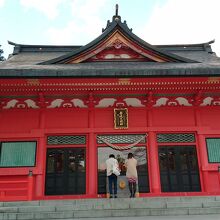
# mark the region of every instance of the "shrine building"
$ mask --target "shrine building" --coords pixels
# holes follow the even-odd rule
[[[220,195],[220,59],[212,50],[211,45],[213,41],[197,44],[152,45],[135,35],[118,14],[116,7],[116,13],[98,37],[84,46],[25,45],[9,42],[14,48],[13,52],[6,61],[0,62],[0,201],[7,201],[62,199],[103,198],[107,196],[105,161],[113,153],[118,160],[122,172],[118,179],[119,197],[129,197],[124,163],[130,151],[138,161],[138,197],[159,196],[177,196]]]

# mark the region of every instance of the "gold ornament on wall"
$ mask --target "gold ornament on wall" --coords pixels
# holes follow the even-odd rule
[[[127,129],[128,127],[128,109],[126,108],[115,108],[114,111],[114,128],[117,129]]]

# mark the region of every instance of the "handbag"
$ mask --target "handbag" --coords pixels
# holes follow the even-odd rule
[[[120,171],[117,165],[115,163],[113,166],[113,174],[116,174],[114,175],[119,176],[120,175]]]

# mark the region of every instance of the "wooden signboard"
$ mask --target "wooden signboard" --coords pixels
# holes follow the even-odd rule
[[[115,108],[114,111],[114,128],[117,129],[127,129],[128,127],[128,109],[126,108]]]

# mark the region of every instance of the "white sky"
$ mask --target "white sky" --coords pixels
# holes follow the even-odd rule
[[[179,44],[202,43],[215,39],[215,43],[211,45],[213,49],[220,57],[220,30],[219,26],[220,20],[220,0],[138,0],[134,1],[126,0],[33,0],[0,0],[0,17],[1,21],[0,36],[0,42],[1,48],[5,51],[4,56],[12,52],[12,46],[8,46],[7,40],[23,44],[39,44],[76,45],[85,45],[101,34],[101,29],[105,27],[107,20],[111,20],[115,12],[115,4],[119,3],[119,13],[124,21],[126,20],[129,27],[133,29],[133,33],[140,37],[147,42],[151,44]]]

